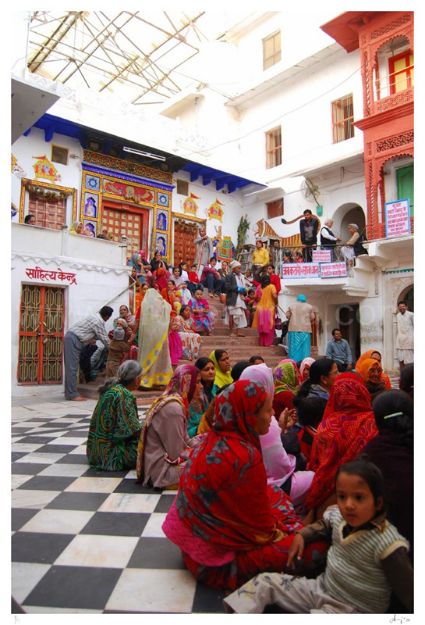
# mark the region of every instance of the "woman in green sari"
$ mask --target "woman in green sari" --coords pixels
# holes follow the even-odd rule
[[[95,469],[107,471],[117,471],[135,468],[136,462],[138,441],[141,425],[139,421],[136,400],[131,391],[136,390],[140,384],[141,368],[135,360],[127,360],[118,368],[117,377],[108,379],[103,387],[99,389],[100,396],[93,413],[90,424],[87,445],[87,455],[89,463]]]
[[[166,386],[171,379],[173,372],[170,356],[168,340],[171,306],[155,288],[148,288],[142,303],[138,338],[139,352],[139,362],[142,369],[141,384],[143,388],[151,388],[155,386]]]

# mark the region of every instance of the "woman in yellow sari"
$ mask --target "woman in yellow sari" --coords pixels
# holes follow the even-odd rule
[[[149,288],[146,293],[142,303],[138,338],[139,352],[139,362],[142,369],[140,386],[147,388],[167,385],[171,378],[173,373],[170,357],[168,342],[168,335],[171,307],[155,289]]]
[[[277,301],[277,292],[275,286],[270,283],[270,277],[266,275],[261,277],[260,284],[261,282],[262,293],[261,298],[257,305],[252,324],[252,328],[258,328],[259,336],[259,344],[263,346],[271,346],[276,335],[275,332],[275,312]]]

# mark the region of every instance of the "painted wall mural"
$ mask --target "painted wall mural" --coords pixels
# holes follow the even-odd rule
[[[190,193],[190,194],[184,201],[182,206],[183,208],[184,213],[189,214],[195,215],[196,216],[198,208],[198,203],[197,205],[196,199],[200,199],[200,197],[192,193]]]
[[[35,156],[31,157],[38,160],[36,162],[33,166],[35,177],[37,179],[47,179],[51,181],[60,181],[61,177],[54,165],[45,155],[41,156]]]
[[[221,222],[222,222],[223,215],[224,211],[223,208],[223,204],[220,200],[216,198],[215,202],[214,202],[209,206],[207,210],[207,214],[208,218],[213,219],[215,219]]]

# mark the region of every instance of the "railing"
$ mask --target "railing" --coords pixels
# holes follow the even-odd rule
[[[327,252],[328,259],[326,260],[322,255],[322,259],[316,262],[346,262],[351,267],[354,263],[355,256],[353,246],[342,245],[328,246],[314,245],[316,246],[307,246],[299,245],[297,246],[286,246],[282,248],[268,248],[271,258],[270,262],[275,266],[275,271],[278,275],[282,275],[282,264],[313,262],[313,252]],[[252,268],[252,252],[239,256],[239,260],[242,265],[242,272]]]

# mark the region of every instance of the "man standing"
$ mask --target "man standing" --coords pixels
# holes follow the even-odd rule
[[[332,330],[332,339],[328,342],[326,350],[326,357],[327,357],[335,361],[339,372],[343,372],[351,370],[353,361],[350,347],[348,342],[342,338],[342,332],[336,328]]]
[[[67,400],[80,401],[86,399],[77,393],[77,376],[80,354],[84,345],[99,339],[103,343],[105,347],[108,347],[110,342],[106,331],[105,323],[111,316],[113,312],[112,308],[108,306],[103,306],[99,312],[88,316],[72,325],[66,333],[64,339],[64,356],[65,378],[65,397]]]
[[[304,262],[312,262],[312,250],[317,244],[317,237],[319,225],[319,221],[317,217],[313,216],[312,212],[309,208],[303,211],[304,219],[300,219],[300,234],[303,247],[303,256]]]
[[[311,356],[311,346],[312,324],[316,317],[312,305],[307,303],[307,297],[303,294],[299,294],[294,302],[285,313],[287,320],[289,320],[288,329],[288,357],[296,362],[302,361],[305,358]]]
[[[207,265],[209,260],[213,254],[213,243],[210,237],[207,236],[205,226],[201,226],[199,229],[199,235],[194,241],[196,248],[195,262],[197,266],[197,273],[199,278],[201,278],[203,267]]]
[[[400,371],[402,370],[405,364],[413,363],[414,359],[414,313],[409,311],[408,311],[406,302],[402,300],[398,304],[398,309],[399,311],[396,316],[397,328],[396,345],[397,353],[397,357],[399,361]]]
[[[246,293],[241,274],[241,263],[235,260],[230,262],[230,266],[231,272],[226,275],[223,289],[226,295],[226,311],[229,323],[230,335],[237,334],[238,329],[247,326],[247,323],[245,313],[246,305],[243,299],[242,295]]]
[[[329,249],[331,252],[331,260],[334,260],[335,256],[335,251],[334,249],[338,241],[342,240],[335,236],[332,230],[333,223],[334,223],[332,219],[327,219],[324,224],[320,231],[320,244],[322,249]]]

